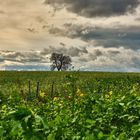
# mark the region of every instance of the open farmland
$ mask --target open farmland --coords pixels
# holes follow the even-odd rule
[[[115,73],[81,72],[17,72],[13,71],[5,72],[1,71],[0,74],[0,140],[117,140],[139,140],[140,132],[140,73]]]

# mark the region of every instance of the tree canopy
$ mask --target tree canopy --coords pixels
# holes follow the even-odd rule
[[[67,70],[71,65],[71,61],[72,63],[70,56],[64,55],[65,54],[56,53],[52,53],[50,59],[51,63],[52,62],[51,66],[51,70],[53,70],[57,69],[59,71],[63,70]]]

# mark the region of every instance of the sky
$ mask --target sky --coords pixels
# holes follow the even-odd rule
[[[124,72],[140,72],[140,0],[25,0],[0,0],[0,66],[0,70],[50,70],[50,57],[53,52],[66,54],[70,56],[75,70],[88,71],[111,71],[115,72],[119,71]]]

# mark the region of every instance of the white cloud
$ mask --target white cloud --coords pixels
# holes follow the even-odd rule
[[[111,48],[97,47],[89,46],[87,49],[89,53],[90,54],[84,54],[79,57],[75,57],[74,60],[74,64],[76,69],[86,70],[90,70],[107,71],[139,71],[140,67],[140,49],[136,51],[130,49],[126,49],[122,47],[118,48]]]

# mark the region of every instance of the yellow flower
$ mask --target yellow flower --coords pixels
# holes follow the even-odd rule
[[[85,96],[84,95],[84,93],[81,93],[83,92],[79,89],[81,88],[77,88],[76,94],[81,97]]]
[[[79,96],[83,97],[84,95],[82,92]]]
[[[105,95],[105,98],[108,99],[111,97],[109,95]]]
[[[109,90],[108,94],[105,95],[105,99],[109,99],[108,100],[112,98],[112,93],[114,92],[110,91]]]
[[[44,92],[40,92],[40,97],[44,98],[46,93]]]
[[[111,90],[110,92],[109,90],[109,94],[111,97],[113,92]]]
[[[54,101],[58,101],[58,97],[54,97],[53,100]]]

